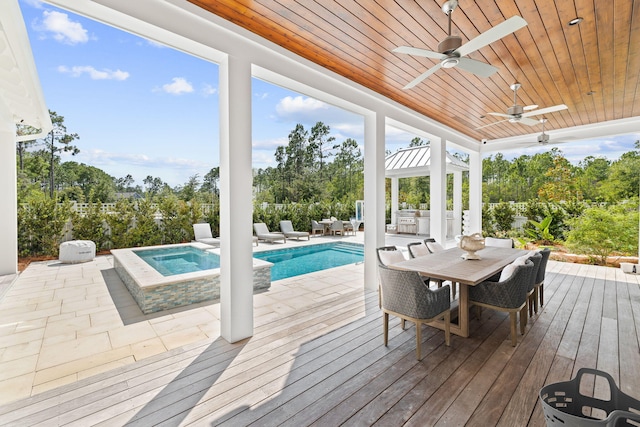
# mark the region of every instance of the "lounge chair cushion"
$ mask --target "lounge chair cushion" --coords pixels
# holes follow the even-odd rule
[[[210,224],[206,223],[201,223],[197,224],[193,224],[194,236],[195,240],[198,242],[217,247],[221,246],[220,245],[220,240],[217,238],[213,238],[211,230]]]
[[[309,238],[309,233],[302,231],[294,231],[291,221],[287,220],[282,220],[284,221],[280,221],[280,228],[282,232],[286,237],[299,239],[301,237],[305,237]]]
[[[271,242],[279,240],[286,242],[286,238],[284,234],[278,233],[273,233],[269,231],[265,223],[254,223],[254,229],[259,240],[265,240]]]

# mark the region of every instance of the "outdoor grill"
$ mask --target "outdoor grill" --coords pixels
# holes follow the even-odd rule
[[[416,234],[417,230],[417,222],[415,217],[413,213],[411,213],[411,216],[398,216],[397,223],[397,229],[398,233]]]

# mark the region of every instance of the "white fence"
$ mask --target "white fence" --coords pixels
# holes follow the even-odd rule
[[[73,202],[71,209],[76,212],[82,215],[86,215],[92,205],[91,203],[83,203]],[[101,212],[111,214],[116,212],[116,203],[102,203],[101,206]],[[201,207],[203,214],[210,212],[214,206],[213,204],[201,204]],[[156,210],[156,213],[159,213],[158,203],[150,205]]]

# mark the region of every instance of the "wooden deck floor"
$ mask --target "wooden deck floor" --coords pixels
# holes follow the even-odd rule
[[[382,322],[376,293],[359,291],[287,316],[257,318],[254,337],[233,345],[221,339],[176,349],[130,365],[0,407],[0,425],[127,425],[138,426],[163,425],[296,426],[372,425],[387,426],[414,425],[545,426],[537,392],[546,384],[571,379],[579,367],[591,367],[609,372],[624,392],[640,399],[640,289],[637,275],[625,275],[618,269],[552,262],[548,263],[544,309],[530,321],[516,348],[510,346],[508,316],[485,310],[481,320],[472,319],[470,339],[452,336],[451,347],[445,347],[443,332],[426,326],[423,332],[423,361],[415,361],[413,326],[402,332],[397,319],[393,319],[389,347],[382,346]]]

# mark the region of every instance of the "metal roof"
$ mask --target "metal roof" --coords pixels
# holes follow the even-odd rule
[[[425,176],[430,175],[430,158],[431,156],[429,144],[422,146],[418,146],[401,149],[387,156],[385,160],[385,177],[402,177]],[[446,155],[446,170],[448,174],[455,171],[465,171],[469,169],[467,164],[461,160],[447,152]]]

